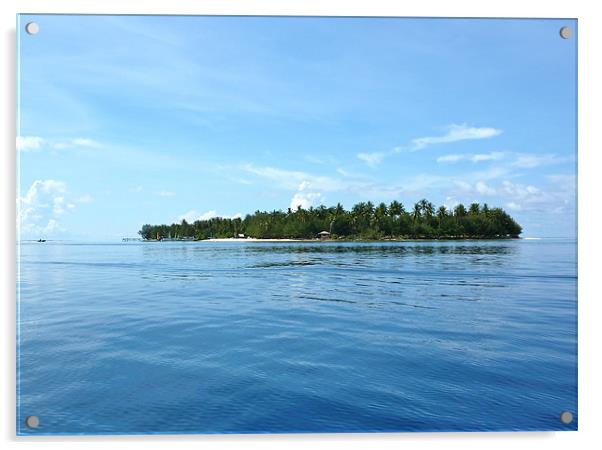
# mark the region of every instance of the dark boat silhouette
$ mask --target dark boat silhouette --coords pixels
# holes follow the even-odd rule
[[[46,242],[46,240],[44,239],[38,239],[37,243],[38,242]]]

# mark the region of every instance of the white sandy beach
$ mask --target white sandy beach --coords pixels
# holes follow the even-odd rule
[[[305,241],[302,239],[272,239],[250,238],[215,238],[203,240],[203,242],[292,242]],[[318,241],[318,239],[315,240]]]

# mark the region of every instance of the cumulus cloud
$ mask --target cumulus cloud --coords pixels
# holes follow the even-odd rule
[[[490,127],[471,127],[464,124],[459,125],[453,124],[447,127],[447,133],[440,136],[431,136],[416,138],[412,140],[412,150],[419,150],[431,145],[436,144],[448,143],[466,140],[486,139],[496,136],[502,133],[502,130]]]
[[[484,182],[485,181],[480,180],[475,183],[471,183],[463,180],[455,180],[454,183],[457,188],[459,188],[462,193],[467,194],[478,194],[482,196],[492,196],[497,194],[497,190]]]
[[[16,138],[16,146],[17,150],[22,151],[32,151],[39,150],[45,142],[43,138],[35,136],[20,136]]]
[[[574,207],[576,199],[575,185],[570,184],[571,176],[560,175],[556,176],[552,175],[545,178],[552,184],[545,184],[541,186],[525,183],[519,183],[505,179],[495,185],[478,178],[476,182],[469,179],[457,179],[453,180],[452,199],[466,203],[473,202],[487,202],[494,206],[501,206],[512,212],[546,214],[561,214]],[[567,184],[555,183],[567,180]],[[450,201],[448,197],[446,204]]]
[[[448,210],[453,210],[459,203],[459,201],[455,198],[451,196],[448,196],[443,203],[443,206]]]
[[[175,222],[180,222],[185,219],[189,224],[198,220],[208,220],[217,217],[217,213],[214,209],[203,213],[200,213],[195,210],[191,210],[179,216]]]
[[[506,180],[502,182],[502,190],[507,194],[514,197],[519,199],[523,199],[529,197],[540,194],[540,189],[534,186],[530,185],[516,184]]]
[[[550,186],[542,188],[528,184],[514,183],[505,179],[498,190],[498,194],[509,210],[530,212],[559,214],[576,201],[575,190],[568,187],[555,188]]]
[[[540,182],[548,184],[540,186],[530,183],[517,183],[515,177],[517,169],[513,164],[517,157],[526,155],[507,152],[459,154],[458,157],[479,165],[482,161],[492,161],[492,166],[485,166],[485,170],[475,170],[457,174],[437,174],[421,173],[399,178],[392,182],[386,183],[365,175],[355,175],[342,168],[332,168],[332,176],[313,174],[301,171],[287,170],[274,167],[265,167],[250,165],[240,166],[243,171],[263,179],[273,187],[290,192],[289,208],[295,210],[300,206],[304,208],[326,204],[327,200],[324,195],[334,193],[335,201],[343,196],[351,195],[357,198],[385,200],[428,197],[434,192],[444,192],[451,197],[445,202],[448,206],[460,202],[468,203],[473,201],[486,202],[493,206],[504,206],[510,204],[507,209],[524,213],[545,213],[563,208],[571,208],[575,201],[574,178],[564,175],[551,175]],[[503,159],[500,164],[493,163],[499,159]]]
[[[61,230],[58,219],[65,214],[66,210],[71,210],[75,208],[74,204],[66,201],[65,196],[67,192],[66,186],[64,182],[50,179],[46,180],[36,180],[31,185],[24,196],[18,198],[18,225],[20,232],[24,235],[45,235]]]
[[[323,195],[319,192],[309,192],[308,189],[311,188],[311,184],[307,181],[302,181],[298,188],[298,192],[295,193],[292,198],[289,206],[291,210],[295,211],[299,208],[307,209],[312,206],[316,206],[323,203]]]
[[[57,196],[53,198],[52,203],[52,211],[55,216],[61,216],[65,211],[64,206],[65,200],[63,196]]]
[[[290,206],[291,210],[295,211],[299,208],[307,209],[312,206],[316,206],[322,203],[322,196],[320,193],[306,192],[299,192],[294,194],[293,198],[291,199]]]
[[[497,191],[493,188],[488,186],[485,182],[481,181],[479,181],[475,184],[475,188],[476,192],[482,195],[495,195]]]

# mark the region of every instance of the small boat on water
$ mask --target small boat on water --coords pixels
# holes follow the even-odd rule
[[[36,241],[41,243],[42,242],[46,242],[46,240],[44,239],[39,239]]]

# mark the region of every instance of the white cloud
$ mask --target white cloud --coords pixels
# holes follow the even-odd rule
[[[211,210],[204,213],[200,213],[195,210],[191,210],[178,217],[175,222],[180,222],[185,219],[188,223],[192,223],[198,220],[208,220],[212,218],[217,217],[217,213],[215,210]]]
[[[471,192],[472,190],[472,185],[469,183],[465,181],[461,180],[456,180],[455,179],[454,184],[462,190],[467,192]]]
[[[454,209],[459,203],[459,201],[453,197],[448,196],[443,203],[443,207],[444,205],[446,209],[450,211]]]
[[[570,210],[574,206],[576,198],[574,185],[556,183],[556,181],[570,181],[571,177],[559,176],[550,176],[546,177],[550,184],[542,186],[536,186],[532,184],[523,184],[504,180],[495,185],[482,179],[474,178],[474,174],[466,174],[464,179],[453,179],[453,185],[456,189],[445,188],[452,194],[452,199],[458,199],[466,204],[472,202],[486,202],[493,206],[501,206],[513,212],[545,214],[560,214]]]
[[[88,138],[83,138],[75,138],[64,140],[56,141],[52,143],[52,148],[59,150],[72,148],[77,147],[97,148],[101,148],[103,146],[98,142]]]
[[[534,186],[530,185],[515,184],[509,181],[502,181],[502,188],[505,193],[518,199],[522,199],[536,195],[540,193],[540,190]]]
[[[289,206],[291,210],[296,211],[300,207],[304,209],[307,209],[312,206],[316,206],[323,203],[323,197],[321,193],[317,192],[307,192],[307,189],[311,188],[311,184],[306,181],[302,181],[298,188],[298,192],[294,194]]]
[[[305,190],[311,186],[309,182],[305,181],[304,181],[299,185],[298,190],[301,191]]]
[[[255,175],[275,182],[281,187],[292,190],[297,190],[300,183],[306,182],[311,184],[312,188],[322,191],[338,191],[343,190],[349,185],[338,179],[326,176],[314,175],[299,171],[293,171],[280,169],[267,166],[263,167],[250,164],[241,166],[242,170]]]
[[[420,150],[430,145],[444,143],[448,143],[466,140],[484,139],[496,136],[502,133],[501,130],[489,127],[470,127],[465,124],[459,125],[453,124],[447,127],[447,133],[441,136],[432,136],[416,138],[412,140],[412,150]]]
[[[466,154],[462,155],[458,154],[451,154],[438,157],[436,161],[439,163],[451,163],[461,161],[469,161],[473,163],[477,163],[485,161],[493,161],[503,159],[505,155],[503,152],[489,152],[491,153],[479,154]]]
[[[495,160],[503,154],[510,162],[503,164],[496,164],[483,170],[475,170],[453,175],[439,175],[424,173],[398,178],[389,182],[383,182],[371,177],[354,175],[341,168],[332,168],[333,176],[313,175],[305,172],[284,170],[278,168],[247,165],[240,169],[264,179],[273,187],[292,192],[289,206],[294,210],[300,205],[304,208],[327,203],[324,194],[335,192],[333,202],[350,195],[357,199],[364,199],[389,201],[395,199],[429,198],[437,192],[442,192],[451,197],[446,203],[477,201],[502,206],[509,202],[519,206],[526,212],[548,212],[560,206],[574,204],[574,190],[569,189],[560,183],[565,177],[549,177],[550,186],[538,187],[531,184],[519,184],[508,181],[515,170],[511,165],[510,153],[493,152],[481,154],[469,154],[470,158],[481,161],[485,159]]]
[[[381,152],[373,152],[371,153],[358,153],[357,156],[360,160],[364,161],[369,167],[375,167],[381,163],[385,156],[385,154]]]
[[[35,136],[20,136],[16,138],[16,148],[20,151],[34,151],[42,149],[46,145],[57,150],[67,149],[76,147],[99,148],[103,146],[100,143],[94,140],[87,138],[76,138],[61,140],[63,139],[55,140],[47,140],[41,137]]]
[[[86,138],[76,138],[72,140],[73,145],[75,146],[90,147],[97,148],[102,147],[100,143],[94,140]]]
[[[479,181],[475,184],[475,188],[476,192],[482,195],[494,195],[496,194],[496,190],[488,186],[485,182],[481,181]]]
[[[470,155],[469,159],[470,161],[475,163],[485,161],[493,161],[503,159],[505,155],[503,152],[489,152],[491,153],[483,154],[478,154]]]
[[[446,155],[438,157],[436,161],[439,163],[454,162],[461,161],[459,160],[463,159],[462,155],[454,154],[448,154],[450,155]]]
[[[356,176],[341,168],[335,169],[339,177],[319,176],[297,171],[291,171],[270,167],[259,167],[251,165],[244,165],[242,169],[275,183],[276,187],[294,192],[290,204],[292,209],[296,209],[300,204],[304,207],[314,206],[325,202],[324,193],[331,192],[355,195],[361,198],[371,200],[380,199],[388,201],[398,198],[403,195],[415,197],[426,196],[436,188],[447,189],[455,184],[463,190],[468,190],[475,192],[473,184],[468,184],[462,189],[462,176],[433,175],[426,173],[418,174],[388,183],[384,183],[365,176]],[[496,171],[492,173],[475,172],[463,176],[473,183],[480,180],[485,181],[506,174]]]
[[[414,151],[423,149],[429,145],[469,140],[484,139],[493,137],[502,133],[502,130],[490,127],[471,127],[465,124],[459,125],[453,124],[446,127],[447,133],[441,136],[431,136],[412,139],[410,146],[397,146],[386,152],[359,153],[355,155],[369,166],[373,168],[379,165],[385,158],[402,152],[406,150]],[[462,160],[468,160],[474,162],[479,162],[500,159],[505,155],[500,152],[492,152],[488,154],[461,155],[455,154],[447,155],[437,158],[437,162],[443,163],[448,162],[456,162]]]
[[[482,196],[492,196],[496,194],[497,190],[487,185],[484,181],[480,180],[473,184],[463,180],[455,180],[454,185],[459,188],[462,193],[467,194],[478,194]]]
[[[533,168],[538,167],[544,165],[554,164],[568,161],[568,158],[560,158],[553,154],[544,154],[540,155],[536,154],[520,154],[512,164],[514,167],[521,168]]]
[[[41,229],[41,234],[45,236],[46,236],[56,231],[60,230],[60,227],[58,223],[55,219],[49,219],[48,222],[45,227]]]
[[[517,211],[528,211],[540,213],[562,213],[566,208],[575,203],[576,197],[574,186],[549,186],[545,188],[541,188],[531,185],[527,185],[511,182],[507,180],[503,182],[499,193],[501,198],[507,200],[506,206],[510,209]]]
[[[50,179],[46,180],[36,180],[31,185],[24,196],[18,198],[18,223],[19,229],[22,235],[45,235],[61,230],[58,220],[66,211],[66,208],[72,210],[75,206],[73,203],[65,201],[65,196],[67,192],[66,186],[64,182]]]
[[[65,211],[63,206],[64,204],[64,197],[60,196],[57,196],[53,198],[52,205],[53,214],[56,216],[61,216]]]
[[[300,207],[304,209],[307,209],[312,206],[316,206],[322,203],[322,196],[320,193],[308,192],[298,192],[300,193],[295,193],[290,203],[290,207],[294,212]]]
[[[546,176],[546,179],[550,182],[565,188],[569,190],[575,190],[576,184],[576,176],[571,174],[555,174]]]
[[[45,142],[43,138],[35,136],[20,136],[16,138],[16,146],[17,150],[22,151],[32,151],[39,150]]]

